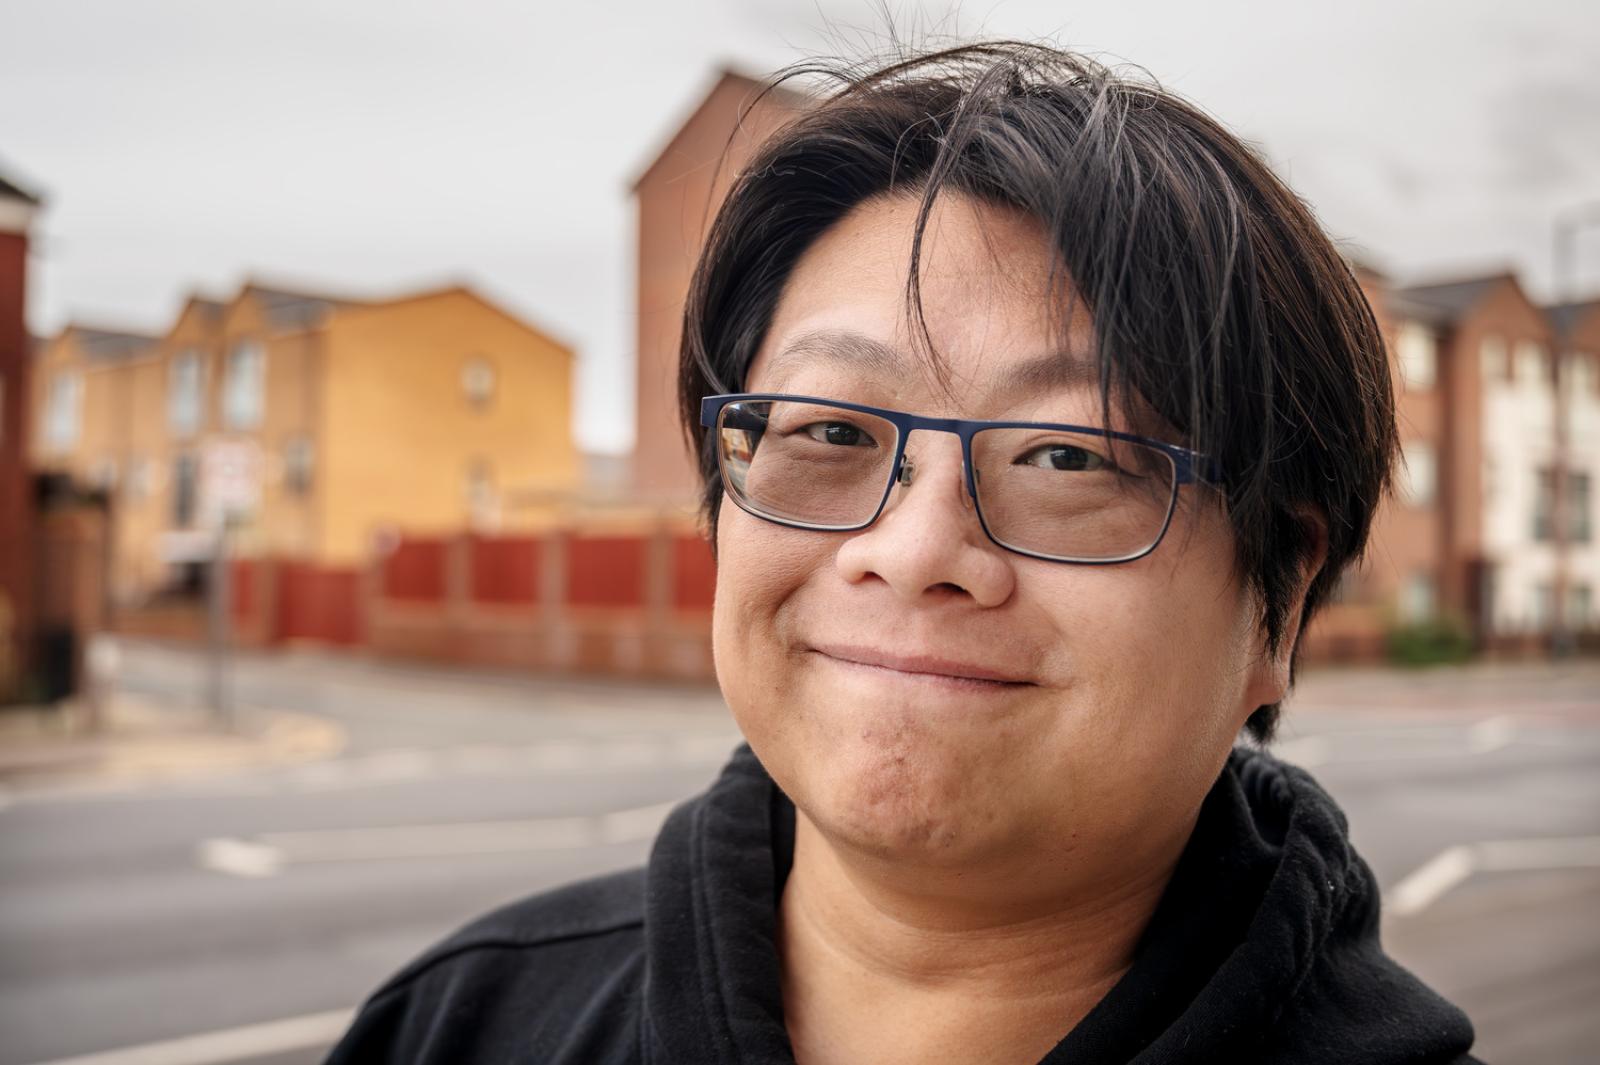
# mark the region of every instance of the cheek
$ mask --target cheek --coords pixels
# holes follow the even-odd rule
[[[791,667],[786,650],[792,625],[792,607],[797,591],[831,564],[831,539],[823,535],[788,529],[753,517],[725,502],[719,518],[717,537],[718,571],[713,612],[713,655],[717,677],[727,703],[749,739],[765,730],[764,723],[780,716],[785,677]]]
[[[1231,538],[1197,535],[1191,540],[1180,535],[1163,542],[1162,549],[1141,562],[1096,574],[1085,592],[1094,609],[1076,611],[1071,627],[1081,635],[1074,661],[1095,678],[1096,700],[1110,710],[1095,727],[1095,745],[1110,764],[1119,764],[1129,780],[1160,782],[1188,791],[1197,781],[1208,782],[1236,736],[1250,661],[1249,633],[1253,612],[1232,571]]]

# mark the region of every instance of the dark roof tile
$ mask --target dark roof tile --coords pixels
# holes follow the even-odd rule
[[[38,205],[41,201],[36,195],[26,191],[7,179],[4,175],[0,175],[0,197],[18,199],[30,204]]]
[[[1544,307],[1545,313],[1558,337],[1563,337],[1578,326],[1583,319],[1592,313],[1600,312],[1600,296],[1587,300],[1570,302]]]
[[[1500,272],[1491,275],[1432,284],[1416,285],[1398,289],[1395,294],[1397,302],[1431,314],[1435,321],[1455,321],[1468,312],[1495,287],[1512,277],[1510,273]]]
[[[113,361],[141,354],[157,342],[157,338],[148,335],[73,325],[69,329],[88,358],[101,361]]]

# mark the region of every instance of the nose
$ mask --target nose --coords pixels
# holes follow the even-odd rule
[[[914,459],[909,445],[895,476],[896,486],[876,523],[853,535],[838,550],[836,561],[841,576],[853,584],[878,578],[890,586],[902,599],[913,603],[929,595],[965,594],[981,606],[998,606],[1007,600],[1014,589],[1014,569],[1006,553],[991,542],[983,532],[964,482],[960,441],[951,434],[926,433],[941,440],[923,440]]]

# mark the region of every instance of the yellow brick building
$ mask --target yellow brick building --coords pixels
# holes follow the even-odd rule
[[[207,552],[212,530],[227,513],[240,555],[289,557],[331,567],[356,566],[368,557],[374,538],[390,530],[419,534],[537,527],[553,517],[563,499],[577,489],[582,465],[570,431],[574,369],[573,349],[461,286],[384,301],[347,300],[247,284],[229,301],[190,298],[167,334],[158,338],[71,325],[44,344],[35,359],[32,456],[39,469],[65,472],[109,491],[114,512],[113,591],[121,602],[137,602],[183,581]]]

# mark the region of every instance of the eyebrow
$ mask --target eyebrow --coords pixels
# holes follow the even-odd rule
[[[912,369],[910,360],[898,349],[872,337],[850,330],[817,330],[800,335],[773,356],[769,369],[780,387],[793,374],[813,360],[819,359],[888,380],[904,378]],[[999,393],[1006,395],[1099,385],[1100,369],[1092,359],[1076,352],[1050,352],[1001,369],[989,377]]]

